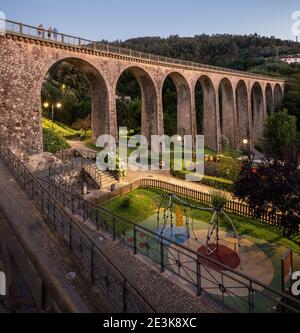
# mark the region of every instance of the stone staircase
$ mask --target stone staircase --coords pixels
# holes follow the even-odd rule
[[[108,171],[104,172],[102,172],[102,189],[111,189],[111,186],[117,183],[117,181],[115,177]]]
[[[116,178],[108,171],[102,172],[104,171],[99,170],[95,164],[85,164],[83,167],[84,171],[92,178],[99,187],[101,190],[105,190],[110,189],[112,185],[116,184],[117,182]]]

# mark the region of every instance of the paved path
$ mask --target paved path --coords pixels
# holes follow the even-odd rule
[[[96,150],[86,147],[86,143],[85,141],[75,140],[70,140],[66,142],[70,145],[71,148],[83,149],[87,151],[93,152],[97,152]]]
[[[195,190],[199,191],[203,193],[211,194],[214,188],[207,186],[194,182],[190,182],[173,177],[168,171],[132,171],[128,170],[126,178],[123,183],[131,183],[135,181],[140,179],[151,178],[156,179],[174,184]],[[226,192],[231,200],[233,196],[231,193],[227,192]]]
[[[125,185],[133,182],[140,179],[149,178],[157,179],[181,186],[182,186],[203,192],[209,194],[212,192],[213,188],[208,186],[193,182],[188,182],[184,180],[179,179],[172,176],[169,171],[142,171],[144,170],[134,171],[128,170],[126,178],[122,183]],[[93,152],[97,152],[96,150],[85,147],[85,142],[83,141],[72,140],[67,143],[73,148],[84,149]],[[232,199],[232,193],[227,192],[230,198]]]

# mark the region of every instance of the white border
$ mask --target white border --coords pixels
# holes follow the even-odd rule
[[[4,12],[0,11],[0,36],[3,36],[6,32],[6,16]]]

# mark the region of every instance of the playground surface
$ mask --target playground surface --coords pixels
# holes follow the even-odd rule
[[[148,195],[146,191],[134,193],[134,197],[139,199],[139,204],[131,203],[129,210],[122,206],[123,201],[127,196],[109,202],[107,207],[121,208],[118,213],[124,210],[124,214],[131,212],[133,222],[135,215],[139,220],[137,225],[154,233],[149,237],[146,232],[139,231],[137,235],[137,253],[146,255],[159,265],[161,259],[160,254],[159,235],[171,241],[164,240],[164,246],[165,266],[168,272],[168,277],[177,282],[180,286],[194,294],[197,283],[197,257],[194,253],[201,253],[201,289],[210,295],[240,312],[247,312],[249,308],[249,280],[259,281],[255,286],[254,300],[257,312],[272,312],[277,303],[267,298],[268,291],[264,286],[268,287],[279,292],[281,291],[281,259],[287,252],[289,248],[276,243],[276,239],[272,242],[250,236],[243,232],[240,236],[240,246],[232,229],[219,225],[219,251],[217,257],[213,247],[216,240],[212,239],[207,243],[207,237],[210,226],[212,213],[208,213],[200,218],[193,217],[188,230],[186,226],[186,216],[182,217],[183,221],[178,225],[174,208],[173,228],[170,223],[164,226],[163,219],[158,219],[158,211],[159,201],[155,195]],[[125,235],[125,241],[132,247],[134,238],[132,228],[128,228]],[[209,258],[227,266],[213,265],[210,260],[204,260],[207,253],[207,244],[212,247]],[[294,252],[294,270],[300,270],[300,256]],[[236,272],[242,274],[237,277]],[[246,275],[249,279],[241,277]],[[185,210],[181,209],[183,215]]]
[[[243,235],[241,238],[241,246],[238,250],[236,240],[231,233],[222,228],[220,229],[220,244],[238,255],[240,262],[236,267],[232,267],[235,271],[248,276],[252,279],[256,280],[274,290],[281,291],[281,259],[289,249],[280,245],[252,237]],[[201,262],[202,266],[202,271],[201,286],[206,292],[220,300],[225,297],[232,307],[241,309],[244,305],[247,312],[246,304],[248,300],[249,296],[248,284],[246,280],[235,281],[234,275],[229,271],[225,271],[204,261]],[[186,228],[176,228],[172,232],[172,241],[178,244],[197,252],[206,242],[209,225],[206,221],[194,221],[195,234],[188,238],[185,236],[186,232]],[[197,281],[195,262],[191,260],[189,253],[178,255],[177,250],[183,250],[166,244],[168,253],[167,256],[170,262],[178,259],[183,263],[180,274],[187,281]],[[275,304],[266,299],[264,296],[257,295],[256,298],[260,312],[271,312]],[[157,233],[157,214],[155,214],[139,225]],[[300,270],[300,256],[294,252],[294,270]],[[194,293],[194,288],[187,282],[181,281],[182,286]],[[226,294],[224,295],[217,284],[220,280],[226,288]],[[171,238],[171,231],[169,227],[164,234],[167,238]],[[256,285],[258,291],[264,292],[264,288]],[[141,253],[143,248],[143,242],[139,243]],[[171,262],[168,267],[174,266]],[[178,267],[174,267],[175,272]],[[211,256],[211,259],[217,259]]]

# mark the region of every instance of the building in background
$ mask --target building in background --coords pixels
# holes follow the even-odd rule
[[[289,64],[296,63],[300,63],[300,54],[295,54],[297,55],[293,55],[283,56],[279,57],[280,60],[285,62]]]

